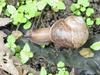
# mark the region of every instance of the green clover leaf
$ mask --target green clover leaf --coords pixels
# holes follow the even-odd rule
[[[35,75],[32,73],[28,73],[28,75]]]
[[[100,25],[100,18],[96,18],[96,24],[99,25]]]
[[[24,13],[25,9],[26,9],[25,6],[26,5],[21,5],[18,9],[17,11],[21,13]]]
[[[35,14],[38,12],[35,2],[30,4],[25,5],[25,16],[28,20],[29,19],[36,16]]]
[[[37,5],[38,10],[43,10],[47,4],[47,1],[46,0],[42,0],[38,2]]]
[[[79,6],[81,5],[74,3],[73,3],[70,8],[72,12],[73,12],[81,7]]]
[[[16,13],[15,15],[11,16],[13,20],[13,22],[16,26],[18,23],[24,23],[28,20],[24,17],[24,14],[22,13]]]
[[[7,38],[7,42],[12,43],[10,44],[15,43],[16,40],[14,36],[13,35],[9,35]]]
[[[26,4],[31,4],[32,2],[32,0],[26,0]]]
[[[6,46],[7,47],[11,49],[14,54],[15,52],[16,44],[15,43],[16,39],[12,34],[8,36],[7,39],[7,43],[5,44]]]
[[[58,1],[56,5],[57,9],[61,10],[64,9],[65,9],[65,5],[62,1]]]
[[[78,16],[81,15],[81,12],[78,10],[74,11],[73,13]]]
[[[31,27],[31,23],[32,22],[28,21],[24,24],[23,28],[25,29],[29,29]]]
[[[91,16],[94,12],[94,9],[92,8],[87,8],[86,13],[87,16]]]
[[[60,0],[47,0],[47,2],[51,7],[55,5],[56,5],[56,3]]]
[[[87,18],[86,20],[86,24],[89,26],[91,26],[95,23],[94,22],[91,18]]]
[[[55,75],[69,75],[69,73],[70,72],[61,70],[58,72],[59,73]]]
[[[24,46],[25,47],[21,50],[20,55],[21,61],[23,64],[27,62],[29,59],[33,57],[33,54],[30,50],[30,48],[27,42]]]
[[[65,4],[61,1],[57,1],[55,5],[51,6],[54,11],[57,12],[57,11],[65,9]]]
[[[59,61],[57,65],[57,67],[64,67],[66,65],[61,61]]]
[[[79,0],[78,1],[77,3],[85,7],[88,7],[89,5],[89,0],[83,0],[85,1]]]
[[[91,48],[95,51],[100,50],[100,41],[94,43],[89,47]]]
[[[12,15],[16,13],[16,8],[12,5],[7,5],[7,11]]]
[[[85,7],[81,7],[80,9],[83,13],[86,9]]]

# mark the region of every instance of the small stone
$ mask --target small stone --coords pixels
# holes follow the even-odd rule
[[[79,54],[85,58],[93,57],[94,55],[94,54],[91,50],[90,48],[82,48],[79,52]]]
[[[22,32],[18,31],[12,31],[12,35],[17,39],[21,37],[23,35]]]

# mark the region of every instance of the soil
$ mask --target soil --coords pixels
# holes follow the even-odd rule
[[[89,39],[86,44],[82,47],[78,49],[64,48],[59,48],[55,47],[55,45],[54,44],[50,44],[45,47],[46,48],[41,48],[39,45],[32,43],[29,39],[25,38],[24,37],[17,41],[19,42],[16,42],[23,46],[23,43],[28,42],[30,46],[33,53],[34,53],[34,57],[28,61],[30,62],[26,63],[28,64],[37,71],[40,71],[41,67],[41,66],[45,65],[49,73],[50,72],[55,73],[56,71],[56,65],[59,61],[63,61],[70,72],[72,68],[75,68],[75,73],[76,71],[77,75],[100,75],[100,57],[99,59],[100,55],[100,51],[94,52],[95,54],[95,56],[90,58],[85,58],[81,56],[80,56],[79,52],[82,48],[86,48],[90,47],[91,44],[96,41],[100,40],[100,26],[98,26],[94,25],[91,29],[90,27],[90,35]],[[40,17],[32,19],[33,27],[33,29],[35,29],[43,27],[48,27],[52,26],[53,23],[57,20],[58,20],[62,18],[66,18],[68,16],[72,15],[72,14],[69,8],[73,1],[74,2],[77,0],[65,0],[66,8],[64,11],[60,11],[56,13],[52,12],[50,7],[48,7],[44,10],[42,11],[42,15]],[[100,0],[89,0],[91,1],[91,5],[95,10],[94,18],[95,17],[96,17],[100,16]],[[1,28],[4,32],[8,33],[8,34],[13,30],[15,30],[11,28],[13,27],[7,28],[9,27],[4,27],[6,28]],[[26,31],[21,28],[23,27],[21,27],[18,29],[24,33],[26,33]],[[9,33],[8,32],[9,30]]]

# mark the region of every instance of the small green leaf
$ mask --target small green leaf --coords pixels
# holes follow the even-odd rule
[[[31,4],[32,2],[32,0],[26,0],[26,4]]]
[[[73,13],[77,8],[75,6],[74,2],[70,7],[70,9]]]
[[[42,15],[40,14],[42,13],[38,11],[35,13],[35,17]]]
[[[67,72],[66,70],[64,75],[70,75],[68,71]]]
[[[41,48],[45,48],[45,46],[47,45],[43,44],[42,43]]]
[[[4,14],[7,16],[10,16],[10,12],[9,14],[8,10],[5,10]]]
[[[43,0],[41,2],[40,0],[37,4],[38,11],[39,10],[43,10],[47,4],[47,1]]]
[[[15,49],[16,49],[16,53],[20,52],[21,48],[18,44]]]
[[[47,74],[50,75],[52,75],[52,73]]]
[[[29,19],[33,17],[38,16],[36,14],[38,10],[37,9],[35,2],[33,2],[33,3],[25,5],[25,16],[28,20]]]
[[[57,0],[59,1],[54,1],[56,2],[52,7],[51,5],[52,9],[53,10],[56,12],[59,12],[57,11],[65,9],[65,4],[61,1]],[[51,1],[52,1],[53,0],[51,0]]]
[[[64,67],[66,65],[61,61],[59,61],[57,65],[57,67]]]
[[[16,44],[15,43],[16,39],[13,35],[9,35],[7,38],[7,43],[5,44],[6,46],[7,47],[11,49],[14,54],[15,52]]]
[[[16,53],[15,56],[20,59],[20,53]]]
[[[15,15],[11,16],[14,22],[17,23],[24,23],[28,20],[24,17],[24,14],[22,13],[16,13]]]
[[[91,16],[94,12],[94,9],[92,8],[87,8],[86,13],[87,16]]]
[[[89,26],[91,26],[95,23],[94,22],[91,18],[87,18],[86,20],[86,24]]]
[[[72,12],[73,12],[80,8],[80,5],[75,3],[73,3],[70,8]]]
[[[56,3],[60,0],[47,0],[47,2],[51,7],[56,5]]]
[[[78,16],[81,15],[81,12],[78,10],[74,11],[73,13]]]
[[[7,11],[12,15],[16,13],[16,8],[12,5],[7,5]]]
[[[100,50],[100,41],[94,43],[89,47],[91,48],[95,51]]]
[[[78,10],[80,7],[80,5],[79,4],[75,4],[75,6]]]
[[[30,53],[30,47],[28,43],[25,43],[23,50],[24,51],[29,51]]]
[[[86,9],[85,7],[81,7],[80,9],[83,13]]]
[[[96,24],[99,25],[100,25],[100,18],[96,18]]]
[[[0,6],[1,8],[5,7],[6,3],[5,1],[0,0]]]
[[[62,1],[58,1],[56,5],[57,9],[61,10],[64,9],[65,9],[65,5]]]
[[[28,73],[28,75],[35,75],[32,73]]]
[[[89,0],[83,0],[85,1],[79,0],[78,1],[77,3],[85,7],[88,7],[89,5]]]
[[[47,71],[46,71],[45,67],[42,67],[40,73],[40,75],[47,75]]]
[[[61,70],[58,72],[59,73],[55,75],[69,75],[69,73],[70,72]]]
[[[21,61],[23,64],[27,62],[29,59],[33,57],[33,54],[30,50],[30,48],[27,42],[24,46],[25,47],[21,50],[20,55]]]
[[[31,26],[31,22],[29,21],[22,27],[25,29],[29,29]]]
[[[23,13],[25,10],[25,5],[21,5],[18,9],[17,11],[21,13]]]
[[[15,43],[16,40],[14,36],[13,35],[9,35],[7,38],[7,42],[11,43]]]

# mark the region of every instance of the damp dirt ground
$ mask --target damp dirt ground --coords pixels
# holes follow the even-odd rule
[[[100,40],[100,26],[98,26],[94,25],[89,31],[90,31],[90,36],[86,44],[82,47],[78,49],[64,48],[59,48],[55,47],[55,45],[54,44],[50,44],[48,45],[44,48],[42,48],[38,45],[33,43],[29,40],[23,37],[17,42],[21,44],[19,45],[23,45],[23,43],[28,42],[30,46],[32,51],[34,54],[33,58],[30,59],[27,64],[29,65],[37,71],[39,71],[40,70],[42,65],[45,65],[48,71],[54,73],[56,72],[56,66],[55,68],[56,64],[60,61],[63,61],[70,72],[72,68],[75,68],[75,70],[77,73],[77,75],[100,75],[100,51],[94,52],[94,57],[89,58],[85,58],[80,55],[79,52],[82,48],[86,48],[90,47],[91,44],[96,41]],[[33,27],[33,29],[37,29],[43,27],[48,27],[52,26],[53,23],[58,20],[62,18],[66,18],[68,16],[72,15],[72,14],[69,8],[74,1],[75,3],[75,0],[65,0],[66,8],[64,11],[60,11],[56,13],[55,13],[48,7],[44,10],[42,11],[42,15],[39,17],[32,19]],[[100,16],[100,0],[90,0],[91,8],[92,6],[95,10],[94,18],[95,17],[96,17]],[[9,30],[9,32],[15,29],[12,29],[12,27],[8,28],[9,27],[3,27],[5,28],[0,28],[4,31],[8,33]],[[21,27],[18,29],[25,33],[26,31],[21,29]]]

